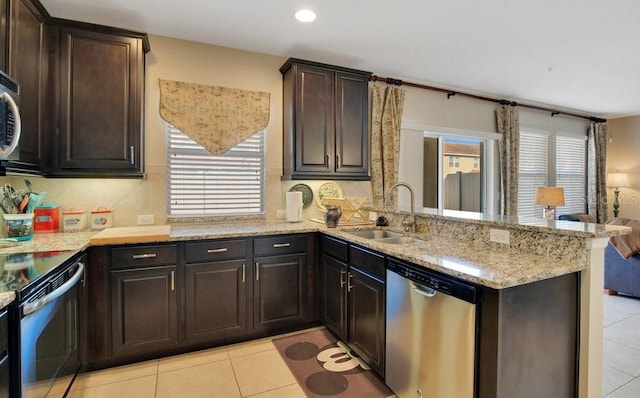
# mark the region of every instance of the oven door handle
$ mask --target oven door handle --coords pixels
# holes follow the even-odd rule
[[[43,308],[50,302],[60,297],[70,290],[79,280],[82,276],[84,271],[84,265],[82,262],[78,262],[78,269],[75,274],[71,278],[58,288],[53,291],[40,299],[34,302],[26,304],[23,308],[23,314],[27,315],[37,311]]]

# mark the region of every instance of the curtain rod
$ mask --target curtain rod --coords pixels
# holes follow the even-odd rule
[[[505,105],[518,106],[522,107],[546,112],[550,112],[552,117],[559,114],[586,119],[598,123],[606,122],[608,120],[592,116],[587,116],[569,112],[555,110],[555,109],[532,105],[522,104],[512,101],[502,99],[498,99],[455,91],[447,89],[409,82],[404,81],[387,77],[381,77],[373,74],[369,80],[374,82],[379,81],[389,84],[401,86],[403,85],[411,87],[434,91],[445,93],[447,94],[447,99],[451,98],[452,96],[459,95],[479,100],[497,103],[501,105]]]

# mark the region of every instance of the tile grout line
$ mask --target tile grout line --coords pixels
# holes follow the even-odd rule
[[[640,375],[639,377],[635,377],[627,382],[619,386],[610,392],[605,396],[603,398],[611,397],[614,393],[622,388],[628,384],[636,380],[636,379],[640,378]]]
[[[257,393],[251,395],[243,396],[241,397],[244,398],[249,398],[264,394],[270,392],[296,385],[300,386],[299,385],[297,381],[294,383],[290,384],[279,387],[274,388]]]
[[[243,394],[239,384],[238,378],[235,367],[234,368],[233,362],[233,358],[231,358],[227,348],[227,353],[229,356],[229,363],[231,367],[234,377],[235,381],[240,397],[243,397]]]

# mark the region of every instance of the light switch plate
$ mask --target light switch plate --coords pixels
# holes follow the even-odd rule
[[[492,242],[504,244],[509,244],[510,242],[510,231],[508,230],[496,229],[491,228],[493,229],[490,229],[490,241]]]
[[[286,217],[286,210],[276,210],[276,218],[279,219],[285,219]]]

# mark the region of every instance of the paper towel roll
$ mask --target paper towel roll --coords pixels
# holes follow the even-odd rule
[[[292,222],[297,222],[302,221],[302,213],[303,205],[302,192],[296,191],[292,192],[286,192],[286,217],[287,221]]]

